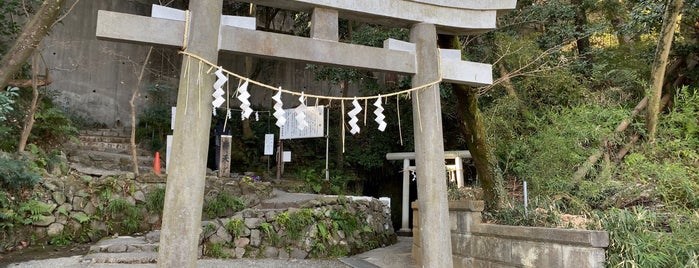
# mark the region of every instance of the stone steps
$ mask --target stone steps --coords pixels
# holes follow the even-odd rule
[[[78,163],[78,167],[88,167],[96,169],[120,171],[133,171],[132,162],[130,138],[131,128],[119,128],[115,129],[104,129],[84,130],[80,131],[80,135],[77,142],[69,145],[71,150],[68,154],[69,160],[73,163]],[[143,148],[137,148],[139,171],[144,172],[153,172],[154,155]],[[164,162],[162,166],[164,169]]]

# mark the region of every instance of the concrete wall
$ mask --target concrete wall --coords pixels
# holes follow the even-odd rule
[[[133,44],[108,42],[96,40],[95,33],[97,14],[97,10],[102,9],[139,14],[146,14],[150,12],[150,6],[141,2],[128,1],[92,0],[94,1],[80,1],[63,21],[55,26],[42,43],[41,53],[45,64],[54,80],[49,88],[59,93],[56,102],[68,112],[111,125],[118,121],[123,123],[130,122],[129,118],[131,90],[136,86],[138,67],[143,61],[147,52],[147,47]],[[144,103],[142,96],[137,100],[139,104]]]
[[[589,268],[604,267],[605,257],[605,249],[609,243],[608,232],[598,231],[512,226],[485,224],[481,222],[481,214],[484,206],[482,201],[449,202],[452,251],[454,267],[560,267]],[[413,227],[414,237],[413,256],[419,264],[421,256],[419,233],[421,229],[418,225],[418,212],[417,203],[413,203],[414,214]]]
[[[49,70],[54,81],[48,88],[57,92],[56,103],[68,113],[84,117],[89,121],[103,123],[109,126],[129,125],[131,121],[129,99],[137,84],[137,77],[149,48],[145,45],[97,40],[95,36],[97,10],[105,10],[150,16],[151,3],[158,3],[154,0],[90,0],[79,2],[62,22],[56,25],[42,43],[41,52],[44,63]],[[342,94],[338,86],[331,85],[327,82],[315,81],[313,73],[307,69],[305,64],[288,62],[268,61],[257,79],[270,85],[281,86],[286,89],[303,90],[310,94],[337,95]],[[172,90],[166,99],[168,103],[175,104],[181,61],[181,56],[177,55],[177,48],[156,48],[151,56],[142,87],[165,83],[173,85]],[[245,74],[244,56],[221,54],[219,63],[225,68],[240,74]],[[252,103],[271,107],[272,101],[270,91],[264,91],[258,87],[251,87]],[[137,112],[141,112],[149,100],[143,89],[136,99]],[[284,95],[285,108],[290,108],[299,104],[293,96]],[[357,94],[356,86],[351,88],[349,95]],[[239,106],[239,102],[235,101],[230,106]],[[236,83],[230,87],[234,91]]]

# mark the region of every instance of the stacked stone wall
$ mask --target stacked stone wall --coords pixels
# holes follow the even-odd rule
[[[257,205],[271,196],[272,185],[267,182],[247,182],[234,178],[207,177],[207,184],[201,233],[200,237],[201,253],[208,256],[226,258],[258,257],[273,258],[302,258],[337,256],[360,253],[375,248],[395,243],[396,238],[391,221],[390,211],[387,203],[368,197],[320,196],[302,203],[296,208],[260,209]],[[71,242],[96,242],[104,237],[146,234],[147,248],[155,252],[159,238],[160,212],[152,206],[154,195],[163,194],[165,185],[162,181],[163,177],[137,179],[128,173],[124,175],[96,177],[74,174],[57,178],[45,178],[30,191],[28,200],[20,202],[19,207],[30,207],[32,209],[12,211],[25,223],[15,222],[14,226],[1,229],[0,252],[32,245]],[[207,204],[214,202],[221,192],[243,201],[244,208],[241,212],[229,209],[217,212],[216,217],[208,217],[206,211]],[[105,247],[95,246],[93,251],[113,253],[134,251],[143,252],[145,247],[130,245],[119,244]]]

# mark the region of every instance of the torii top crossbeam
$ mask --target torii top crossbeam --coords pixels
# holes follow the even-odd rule
[[[364,21],[404,27],[423,22],[433,24],[444,32],[453,33],[476,33],[495,29],[497,10],[515,7],[516,0],[479,1],[435,0],[298,0],[290,1],[268,0],[248,0],[246,1],[273,7],[309,12],[313,14],[312,21],[311,38],[266,32],[256,31],[252,20],[253,27],[241,27],[234,23],[221,25],[218,46],[220,51],[295,61],[410,74],[416,74],[416,60],[414,44],[393,40],[384,43],[384,48],[378,48],[338,42],[338,18],[343,17]],[[96,34],[98,38],[104,39],[170,46],[181,46],[185,35],[185,12],[153,5],[153,17],[140,16],[99,10]],[[492,84],[492,65],[462,61],[460,51],[452,51],[442,50],[441,68],[443,81],[478,86]],[[225,21],[245,20],[245,17],[224,16]]]
[[[269,0],[242,0],[242,2],[254,3],[260,5],[298,11],[310,12],[315,8],[320,7],[337,10],[342,18],[378,24],[400,27],[409,27],[414,24],[420,22],[435,24],[439,32],[455,34],[470,34],[483,32],[495,29],[497,12],[501,10],[515,9],[516,0],[293,0],[289,1]]]

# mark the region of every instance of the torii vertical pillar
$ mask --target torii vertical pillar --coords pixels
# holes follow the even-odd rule
[[[171,160],[168,171],[158,258],[158,267],[197,267],[198,243],[201,227],[201,218],[203,203],[209,133],[212,111],[212,94],[213,76],[205,74],[208,68],[198,66],[200,61],[192,60],[188,67],[187,57],[183,57],[178,94],[176,115]],[[192,0],[189,6],[191,13],[189,24],[189,30],[188,43],[185,51],[198,55],[211,62],[217,62],[220,22],[222,11],[222,0]]]
[[[444,161],[444,150],[439,85],[434,85],[418,91],[413,94],[413,114],[418,198],[418,205],[420,210],[419,225],[419,233],[422,244],[422,267],[453,267],[449,218],[448,211],[447,190]],[[416,44],[417,71],[412,80],[413,86],[418,86],[430,83],[440,79],[439,51],[437,45],[436,25],[425,23],[419,23],[412,26],[410,33],[410,41]]]

